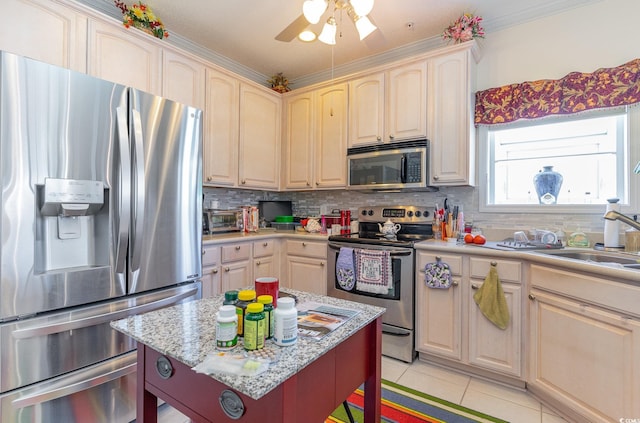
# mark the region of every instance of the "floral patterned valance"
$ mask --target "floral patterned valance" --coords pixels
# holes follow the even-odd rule
[[[532,119],[555,115],[567,115],[595,109],[616,107],[640,103],[640,59],[635,59],[623,65],[613,68],[601,68],[592,73],[573,72],[558,80],[541,80],[508,85],[477,92],[475,110],[475,125],[483,125],[503,124],[522,119]]]

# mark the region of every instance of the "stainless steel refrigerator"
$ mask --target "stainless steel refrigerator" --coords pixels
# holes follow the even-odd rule
[[[0,418],[1,422],[127,422],[135,418],[135,342],[110,328],[109,321],[200,297],[202,217],[201,151],[202,111],[107,81],[2,52],[0,56],[0,172],[2,225],[0,229]]]

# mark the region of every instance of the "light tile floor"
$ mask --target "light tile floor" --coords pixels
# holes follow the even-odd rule
[[[521,390],[493,383],[417,360],[410,364],[385,357],[382,360],[382,378],[466,407],[515,423],[566,423],[566,421],[547,408],[530,395]],[[171,407],[164,405],[159,408],[158,423],[190,423],[189,419]]]

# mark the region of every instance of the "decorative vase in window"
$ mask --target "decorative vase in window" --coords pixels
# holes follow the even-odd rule
[[[538,173],[534,176],[533,181],[538,197],[540,204],[556,204],[559,192],[563,182],[563,176],[559,173],[553,170],[553,166],[543,166],[543,170]]]

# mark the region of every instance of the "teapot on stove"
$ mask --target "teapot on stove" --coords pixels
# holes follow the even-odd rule
[[[384,224],[385,225],[378,224],[380,232],[386,237],[394,237],[399,230],[401,229],[401,225],[399,224],[395,224],[391,221],[390,217]]]

